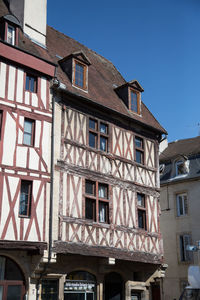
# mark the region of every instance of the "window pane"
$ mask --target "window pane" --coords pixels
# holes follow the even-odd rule
[[[32,137],[30,134],[24,133],[24,135],[23,144],[27,145],[31,145],[31,141]]]
[[[142,210],[138,210],[138,227],[144,229],[146,229],[146,212]]]
[[[31,195],[31,183],[29,182],[22,181],[21,186],[20,200],[19,213],[21,215],[28,216],[29,214],[29,202]]]
[[[0,285],[0,300],[3,300],[3,286]]]
[[[32,76],[32,78],[30,78],[30,90],[31,92],[35,92],[35,80]]]
[[[137,194],[137,205],[141,207],[145,207],[145,196],[142,194]]]
[[[93,133],[89,132],[89,146],[95,148],[97,147],[97,135]]]
[[[32,126],[33,122],[31,120],[25,119],[24,126],[24,131],[27,133],[32,133]]]
[[[143,161],[143,153],[141,151],[137,150],[136,151],[136,161],[137,163],[141,163],[142,165]]]
[[[91,181],[86,181],[86,186],[85,187],[87,195],[88,194],[95,195],[95,183]]]
[[[89,128],[92,129],[97,130],[97,121],[93,120],[94,119],[89,119]]]
[[[7,298],[5,299],[10,300],[21,300],[21,289],[22,287],[18,285],[9,285],[7,291]]]
[[[1,257],[0,255],[0,280],[4,280],[5,270],[5,257]]]
[[[131,110],[135,112],[138,112],[138,106],[137,97],[137,93],[136,93],[132,91],[131,92]]]
[[[43,280],[42,283],[42,295],[41,299],[44,300],[57,300],[58,298],[58,281],[56,280]]]
[[[33,126],[34,122],[33,120],[25,119],[24,124],[24,131],[23,144],[28,145],[32,145],[33,143]]]
[[[103,184],[99,184],[98,189],[98,195],[101,199],[102,198],[108,199],[108,186]]]
[[[27,91],[33,92],[36,93],[36,77],[30,75],[26,75],[26,83],[25,87]]]
[[[96,221],[96,202],[95,200],[87,199],[86,198],[85,214],[86,219],[90,219]]]
[[[181,215],[185,214],[183,212],[183,200],[181,196],[178,197],[179,201],[179,211],[180,215]]]
[[[108,203],[102,202],[100,200],[99,205],[99,222],[108,223]]]
[[[100,150],[105,151],[107,151],[107,138],[101,136],[100,139]]]
[[[106,134],[108,133],[108,126],[106,124],[102,123],[100,125],[100,132]]]
[[[141,138],[137,137],[135,137],[135,146],[138,148],[143,148],[143,140]]]
[[[10,26],[8,26],[7,35],[7,42],[12,45],[16,44],[15,43],[14,38],[15,40],[15,31],[14,27]]]
[[[84,87],[84,66],[80,64],[76,63],[75,66],[75,84],[81,87]]]

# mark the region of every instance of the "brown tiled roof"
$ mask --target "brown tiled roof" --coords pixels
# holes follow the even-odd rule
[[[123,101],[119,97],[114,89],[118,86],[125,84],[126,82],[119,72],[112,63],[100,55],[73,39],[48,26],[47,29],[47,49],[44,49],[32,42],[20,32],[19,48],[29,52],[41,58],[58,64],[57,76],[60,81],[66,85],[68,91],[83,97],[86,97],[97,103],[102,105],[115,111],[152,127],[162,133],[166,133],[165,130],[153,116],[144,104],[142,102],[142,117],[129,111]],[[68,77],[59,65],[58,61],[61,60],[56,56],[59,56],[63,58],[73,53],[82,50],[91,63],[88,74],[88,93],[86,93],[73,87]],[[0,0],[0,15],[7,14],[5,5],[2,5],[3,0]]]
[[[169,143],[167,148],[161,153],[160,157],[160,161],[161,163],[167,161],[175,159],[177,156],[181,155],[188,156],[196,154],[200,154],[200,136],[198,136],[198,137],[180,140]]]

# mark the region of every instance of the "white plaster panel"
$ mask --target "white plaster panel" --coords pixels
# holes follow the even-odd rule
[[[6,75],[6,64],[1,62],[0,65],[0,97],[5,98],[5,91]]]
[[[41,131],[41,121],[36,120],[35,125],[35,147],[38,147],[39,148],[40,139]]]
[[[76,149],[76,159],[77,157],[76,163],[77,165],[85,167],[86,163],[86,151],[82,149],[79,149],[77,146]],[[79,152],[80,150],[80,154],[79,156]]]
[[[27,152],[28,148],[26,147],[21,147],[17,146],[16,157],[16,165],[19,167],[26,168],[27,162]]]
[[[46,212],[44,210],[45,197],[44,192],[44,186],[43,186],[39,200],[38,205],[36,211],[38,223],[40,229],[41,239],[42,241],[43,239],[43,224],[44,216]],[[33,189],[33,194],[35,201],[37,200],[37,195]],[[34,186],[37,181],[34,180],[34,184],[33,187],[34,189]],[[40,184],[40,181],[39,182]]]
[[[23,132],[20,128],[18,131],[18,144],[22,144],[23,142]]]
[[[69,108],[66,112],[65,116],[65,120],[66,128],[65,127],[66,137],[67,139],[71,139],[74,140],[74,117],[75,113],[70,109]],[[68,124],[69,126],[68,120],[69,118],[69,121],[72,117],[72,119],[70,123],[71,130],[72,132],[72,137],[69,130],[68,132],[67,129],[66,131]]]
[[[47,99],[46,98],[47,86],[47,82],[45,78],[41,78],[41,99],[43,103],[45,108],[47,107],[46,103]]]
[[[37,107],[38,107],[38,97],[36,93],[32,93],[32,106]]]
[[[114,224],[118,225],[122,225],[121,223],[120,216],[121,216],[123,220],[123,192],[119,187],[115,187],[113,191],[113,220]]]
[[[82,182],[80,177],[71,175],[73,176],[70,176],[70,186],[69,191],[70,189],[70,216],[73,217],[79,217],[78,214],[78,208],[81,215],[82,213]],[[77,194],[77,198],[75,202],[75,191],[78,193]],[[74,185],[75,189],[76,190],[74,191],[72,180],[74,183]],[[77,200],[77,204],[76,202]]]
[[[63,197],[63,211],[61,212],[65,217],[66,215],[66,210],[67,194],[66,195],[67,188],[67,183],[66,185],[67,181],[67,174],[65,173],[63,173],[63,191],[62,189]]]
[[[25,91],[25,103],[29,105],[30,105],[30,92],[29,91]]]
[[[30,148],[30,153],[29,164],[29,168],[32,169],[37,170],[38,168],[39,161],[39,157],[37,153],[34,148]]]
[[[24,78],[24,74],[23,70],[19,69],[18,68],[17,81],[17,88],[16,101],[22,103],[23,101],[23,90]]]
[[[51,143],[50,145],[51,140],[50,135],[51,137],[51,124],[45,121],[44,120],[43,126],[43,130],[42,147],[42,156],[48,167],[49,170],[50,162],[50,155]]]
[[[8,87],[8,100],[12,100],[13,102],[14,98],[15,84],[16,68],[12,66],[9,66],[9,72]]]
[[[127,226],[133,228],[135,226],[134,222],[136,218],[135,213],[135,196],[134,192],[130,191],[132,190],[127,190],[127,193],[125,193],[126,201],[126,214],[127,222]],[[132,217],[129,216],[131,215]]]
[[[16,142],[16,124],[12,117],[11,117],[9,113],[6,113],[6,120],[4,137],[3,152],[2,164],[5,164],[10,166],[13,165],[13,160]]]
[[[127,132],[125,133],[124,134],[124,157],[125,155],[127,159],[134,160],[134,150],[133,135],[131,133]],[[129,146],[129,149],[126,148],[128,148],[127,145]]]

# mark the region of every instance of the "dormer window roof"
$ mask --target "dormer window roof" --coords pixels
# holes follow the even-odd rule
[[[141,92],[143,92],[144,91],[140,84],[139,84],[137,80],[133,80],[133,81],[128,82],[119,87],[115,88],[115,90],[121,99],[123,100],[127,107],[130,111],[139,115],[141,115]]]
[[[91,64],[89,60],[83,51],[79,51],[73,53],[68,56],[63,58],[59,62],[62,68],[68,76],[70,78],[72,85],[73,86],[80,89],[84,91],[88,91],[88,66]]]

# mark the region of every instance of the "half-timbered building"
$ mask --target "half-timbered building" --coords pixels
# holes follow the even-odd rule
[[[0,0],[1,17],[0,66],[0,118],[1,132],[0,149],[1,179],[2,187],[0,193],[0,263],[1,269],[0,291],[4,300],[11,291],[17,295],[16,289],[26,291],[27,299],[99,299],[161,299],[159,281],[162,276],[163,250],[159,222],[160,209],[159,198],[158,148],[160,139],[166,132],[153,116],[142,101],[143,88],[136,79],[127,83],[111,62],[100,55],[52,28],[46,25],[46,0],[20,1],[17,6],[14,0],[5,1]],[[37,14],[38,6],[42,11]],[[18,275],[9,277],[13,273]]]
[[[165,131],[155,119],[142,101],[142,95],[143,89],[137,80],[126,82],[110,61],[72,39],[48,27],[47,32],[47,47],[58,66],[57,71],[57,78],[52,85],[55,116],[54,121],[54,164],[55,168],[54,177],[54,211],[53,250],[57,256],[57,261],[51,269],[51,274],[43,283],[44,290],[53,282],[62,299],[110,299],[161,299],[161,292],[159,288],[159,281],[162,276],[163,250],[159,222],[160,209],[159,202],[158,146],[161,138]]]
[[[34,272],[48,247],[48,220],[50,185],[50,161],[52,114],[50,103],[50,80],[54,75],[55,65],[41,58],[41,54],[45,50],[39,45],[40,39],[33,43],[22,33],[23,23],[11,12],[12,2],[6,4],[0,0],[0,127],[0,300],[8,299],[17,300],[25,299],[25,294],[31,293],[33,300],[36,296],[34,277]]]

